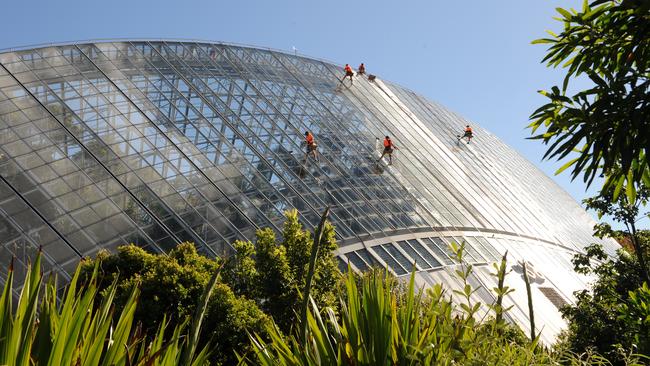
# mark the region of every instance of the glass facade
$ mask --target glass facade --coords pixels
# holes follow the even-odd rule
[[[207,255],[229,255],[232,241],[253,239],[256,228],[281,228],[284,210],[296,208],[305,226],[316,226],[323,210],[329,205],[340,243],[339,256],[341,267],[388,266],[397,276],[407,275],[415,265],[421,284],[454,280],[444,276],[455,265],[448,247],[451,242],[466,242],[465,260],[480,267],[499,259],[507,249],[517,261],[527,260],[548,278],[544,285],[570,301],[572,290],[583,287],[585,279],[571,275],[570,255],[592,242],[592,221],[575,201],[535,167],[487,131],[472,124],[475,137],[470,144],[458,143],[456,136],[469,121],[411,91],[386,81],[356,77],[340,86],[341,66],[266,49],[200,42],[152,41],[116,41],[55,46],[0,52],[0,262],[7,263],[14,256],[18,272],[36,247],[43,247],[47,267],[68,277],[79,258],[129,242],[160,253],[183,241],[192,241]],[[386,158],[378,163],[384,136],[389,134],[397,147],[390,166]],[[305,154],[304,133],[311,130],[318,144],[318,160]],[[605,248],[612,254],[617,246],[605,240]]]

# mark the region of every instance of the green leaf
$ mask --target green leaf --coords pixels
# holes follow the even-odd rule
[[[626,189],[626,194],[628,201],[629,205],[635,205],[636,201],[636,191],[633,177],[633,173],[634,173],[632,168],[631,167],[628,171]]]
[[[125,346],[128,345],[128,340],[133,322],[134,315],[140,291],[138,287],[134,287],[128,299],[118,320],[112,337],[110,338],[105,357],[102,363],[104,366],[108,366],[116,364],[120,364],[124,362],[126,354]]]
[[[39,250],[35,261],[28,273],[25,279],[23,288],[19,299],[12,337],[14,340],[14,349],[18,352],[15,356],[15,364],[25,366],[29,365],[33,341],[35,330],[33,326],[37,316],[37,310],[39,298],[39,292],[41,285],[42,278],[41,273],[41,251]]]
[[[558,38],[557,33],[556,35],[553,31],[549,30],[546,30],[546,33],[550,35],[555,38]]]
[[[542,39],[537,39],[532,41],[531,44],[542,44],[555,43],[556,41],[556,40],[548,38],[540,38]]]
[[[198,344],[202,323],[208,308],[210,297],[216,286],[220,276],[221,268],[219,268],[213,275],[207,286],[205,287],[195,313],[191,328],[189,341],[186,349],[183,353],[183,360],[180,365],[190,366],[194,358],[195,360],[195,352]]]
[[[0,364],[7,364],[13,360],[10,353],[11,348],[10,341],[11,331],[14,323],[12,305],[12,288],[14,271],[13,266],[13,257],[12,260],[7,271],[7,276],[5,280],[4,288],[0,302]]]
[[[579,160],[579,158],[575,158],[573,159],[572,159],[566,163],[558,169],[556,171],[554,174],[557,175],[561,173],[568,168],[575,164],[575,162]]]
[[[65,358],[70,356],[70,348],[73,347],[72,342],[76,343],[76,337],[78,333],[74,334],[77,324],[74,322],[80,322],[78,308],[81,296],[77,291],[77,283],[82,269],[78,266],[72,279],[67,287],[66,294],[63,300],[59,318],[59,325],[56,329],[53,335],[54,340],[48,364],[65,364]]]
[[[626,177],[623,176],[619,177],[613,193],[613,199],[611,200],[615,201],[617,200],[619,196],[623,186],[625,182],[625,178]]]
[[[650,170],[647,165],[643,170],[642,176],[642,180],[643,184],[649,187],[650,187]]]

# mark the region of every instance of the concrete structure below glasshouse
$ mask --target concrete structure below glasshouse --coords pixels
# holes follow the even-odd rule
[[[18,271],[35,249],[42,245],[47,267],[67,277],[80,258],[130,242],[154,251],[164,251],[182,241],[192,241],[207,255],[229,255],[234,239],[253,239],[256,228],[269,227],[280,230],[285,210],[296,208],[304,225],[315,226],[327,205],[332,208],[331,220],[337,228],[340,264],[360,271],[375,265],[389,268],[396,276],[406,276],[415,265],[420,286],[441,282],[458,289],[460,281],[451,274],[456,266],[448,244],[466,241],[465,261],[475,266],[471,284],[481,289],[474,296],[487,304],[494,302],[492,266],[508,250],[511,273],[506,284],[517,291],[507,297],[510,319],[527,329],[527,302],[520,270],[526,261],[533,282],[533,300],[544,340],[551,341],[564,324],[557,307],[573,300],[572,292],[585,287],[586,279],[572,272],[571,257],[595,240],[592,236],[592,220],[574,200],[540,171],[489,132],[473,124],[474,138],[470,144],[458,142],[457,135],[470,122],[409,90],[378,78],[372,82],[358,76],[340,86],[341,66],[272,50],[203,42],[125,41],[69,44],[0,52],[0,261],[7,264],[14,255]],[[390,165],[378,159],[383,148],[380,141],[389,134],[398,147]],[[312,131],[318,144],[319,161],[304,153],[304,131]],[[611,254],[617,248],[614,242],[602,242]]]

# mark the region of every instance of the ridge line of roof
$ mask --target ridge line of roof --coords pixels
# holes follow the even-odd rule
[[[340,67],[342,64],[326,59],[318,57],[314,57],[296,52],[269,47],[250,44],[222,41],[188,38],[136,38],[124,37],[122,38],[99,38],[76,40],[57,42],[48,42],[12,47],[0,48],[0,54],[5,53],[40,49],[50,47],[55,47],[84,44],[121,42],[173,42],[196,43],[204,43],[218,45],[242,47],[276,52],[296,57],[301,57],[332,64]]]
[[[55,42],[48,42],[14,47],[0,48],[0,54],[23,51],[41,49],[49,47],[56,47],[85,44],[123,42],[173,42],[196,43],[204,43],[218,45],[241,47],[260,50],[275,52],[294,57],[298,57],[326,63],[340,67],[344,65],[324,58],[310,56],[305,54],[283,50],[265,46],[259,46],[251,44],[201,39],[187,38],[137,38],[123,37],[121,38],[100,38]],[[387,80],[384,81],[420,96],[424,96],[419,93],[398,83]],[[426,97],[423,97],[428,101],[440,106],[441,104]]]

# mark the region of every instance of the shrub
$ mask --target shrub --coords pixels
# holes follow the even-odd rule
[[[255,300],[265,313],[271,316],[282,331],[288,332],[295,323],[301,298],[301,291],[304,289],[313,241],[312,234],[304,229],[299,222],[297,211],[287,211],[282,235],[284,239],[278,243],[274,232],[270,229],[262,229],[257,232],[256,244],[238,241],[233,244],[237,253],[226,261],[224,267],[224,281],[229,284],[236,294]],[[342,278],[337,266],[333,253],[336,248],[335,231],[331,224],[325,223],[323,227],[323,236],[315,265],[314,281],[311,292],[313,299],[321,306],[335,306],[337,287]]]
[[[157,331],[149,339],[135,326],[134,313],[141,294],[137,286],[130,291],[121,311],[113,317],[115,309],[112,305],[118,287],[117,282],[111,283],[100,297],[97,285],[98,267],[94,266],[83,286],[79,284],[80,268],[79,266],[59,303],[57,299],[56,277],[51,277],[44,285],[40,267],[41,257],[39,253],[33,266],[29,268],[14,310],[12,302],[13,266],[10,266],[0,301],[0,365],[82,365],[86,366],[105,365],[201,365],[206,362],[209,348],[207,344],[196,354],[196,338],[191,336],[201,329],[203,308],[198,308],[191,329],[186,321],[171,328],[164,316]],[[218,273],[214,273],[212,279],[199,296],[208,300]]]
[[[234,243],[236,254],[227,259],[210,259],[198,254],[193,244],[184,242],[165,255],[152,254],[133,245],[119,247],[116,254],[100,253],[94,260],[84,264],[84,276],[91,276],[95,266],[99,266],[100,288],[104,289],[118,279],[115,303],[118,309],[122,309],[132,289],[139,287],[143,297],[135,311],[135,319],[142,322],[144,330],[149,333],[157,330],[163,320],[163,314],[168,314],[166,321],[173,325],[181,324],[195,312],[200,296],[212,273],[221,268],[222,281],[215,286],[213,295],[207,307],[204,330],[200,336],[200,345],[212,340],[213,351],[211,359],[216,362],[230,364],[236,361],[234,351],[245,352],[250,345],[248,331],[264,336],[271,317],[280,325],[281,331],[288,332],[295,323],[305,282],[312,246],[312,234],[299,223],[297,210],[286,212],[286,220],[282,234],[283,239],[280,243],[271,229],[258,229],[256,243],[238,241]],[[318,304],[325,306],[335,305],[337,283],[342,279],[333,255],[336,245],[334,229],[329,223],[324,225],[323,238],[316,263],[312,293]]]
[[[203,290],[210,279],[210,273],[217,271],[220,266],[220,260],[213,260],[200,255],[191,243],[183,243],[170,251],[168,255],[158,255],[149,253],[133,245],[120,247],[114,256],[104,252],[82,266],[86,277],[91,275],[95,266],[100,269],[98,274],[104,293],[110,284],[117,281],[115,303],[117,309],[123,309],[130,293],[137,287],[141,293],[141,300],[135,310],[134,318],[141,323],[145,332],[150,333],[155,332],[164,320],[172,326],[184,323],[196,311]],[[248,345],[247,330],[263,333],[269,318],[256,305],[254,301],[235,295],[227,284],[217,283],[207,307],[205,317],[205,325],[200,336],[199,345],[205,345],[208,340],[212,340],[212,361],[230,363],[235,360],[233,350],[245,349]]]
[[[650,349],[647,318],[650,304],[647,287],[640,273],[637,257],[621,249],[617,257],[607,257],[599,245],[593,245],[587,248],[587,253],[574,258],[575,270],[581,273],[593,273],[596,279],[589,290],[583,290],[575,293],[576,299],[575,304],[564,307],[561,311],[569,325],[561,338],[559,346],[581,354],[591,350],[603,355],[614,364],[625,364],[626,355],[632,353],[650,355]],[[642,231],[638,233],[639,244],[646,249],[650,243],[650,232]]]

